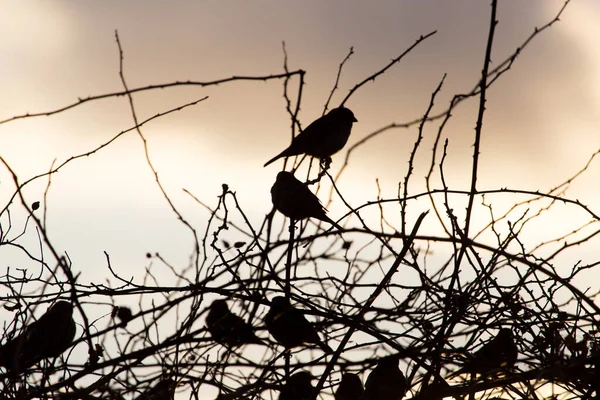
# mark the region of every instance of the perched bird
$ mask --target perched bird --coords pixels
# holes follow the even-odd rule
[[[447,391],[452,387],[442,378],[440,377],[436,380],[435,380],[427,385],[422,384],[419,393],[412,399],[417,400],[440,400],[446,397]]]
[[[276,180],[271,189],[271,194],[272,202],[275,208],[290,219],[296,220],[300,220],[312,217],[331,224],[341,230],[340,226],[326,215],[326,211],[319,200],[310,190],[307,186],[294,177],[292,173],[286,171],[282,171],[278,173]]]
[[[206,325],[213,338],[216,342],[229,347],[241,346],[245,344],[264,344],[254,333],[253,327],[241,318],[230,311],[225,300],[219,299],[212,302],[210,306],[210,310],[206,318]]]
[[[336,400],[365,400],[364,390],[363,385],[359,376],[355,374],[349,373],[343,373],[341,381],[335,393],[334,398]]]
[[[279,400],[312,400],[316,399],[316,393],[314,393],[314,388],[311,383],[313,377],[309,372],[301,371],[290,377],[280,391]]]
[[[133,319],[133,315],[132,311],[129,307],[119,306],[115,306],[112,312],[112,318],[116,318],[120,321],[119,326],[124,327]]]
[[[408,388],[408,384],[405,377],[398,367],[399,355],[395,354],[380,359],[375,368],[369,375],[365,384],[365,395],[367,400],[399,400],[403,398]]]
[[[174,400],[174,393],[177,386],[177,382],[171,378],[165,378],[160,381],[153,387],[149,388],[135,400]]]
[[[464,373],[479,374],[485,374],[495,369],[512,367],[516,361],[518,353],[518,349],[515,343],[512,331],[508,328],[502,328],[494,338],[483,346],[476,352],[472,356],[464,365],[462,369],[451,375],[454,376]]]
[[[0,347],[0,366],[5,367],[10,374],[20,374],[26,369],[44,359],[58,356],[70,347],[76,332],[75,322],[72,318],[73,305],[66,301],[58,301],[47,310],[41,317],[24,328],[21,334],[6,343]]]
[[[347,142],[350,135],[353,123],[358,122],[352,111],[344,107],[339,107],[332,110],[327,114],[314,121],[293,139],[289,147],[263,165],[266,166],[283,157],[287,157],[296,155],[305,154],[323,159],[331,156],[343,148]]]
[[[264,319],[266,327],[275,340],[288,349],[299,346],[305,343],[312,343],[317,344],[325,353],[332,353],[333,351],[327,344],[321,341],[313,325],[307,320],[302,312],[294,307],[281,295],[272,299],[270,309]]]

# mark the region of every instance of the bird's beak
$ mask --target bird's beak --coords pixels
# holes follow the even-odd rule
[[[358,121],[354,116],[353,118],[353,122],[358,122]]]

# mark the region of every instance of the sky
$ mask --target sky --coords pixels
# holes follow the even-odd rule
[[[124,72],[129,88],[183,81],[209,81],[236,76],[262,76],[283,73],[282,41],[286,46],[289,69],[307,71],[300,120],[304,127],[321,115],[340,64],[352,46],[354,53],[346,64],[331,104],[338,105],[353,86],[386,65],[423,35],[437,31],[383,75],[364,86],[345,103],[358,117],[348,147],[385,125],[412,121],[422,116],[439,81],[447,74],[443,88],[435,102],[434,113],[445,109],[454,94],[470,91],[479,80],[489,25],[490,2],[477,0],[383,0],[376,3],[353,0],[287,2],[277,1],[187,1],[26,2],[4,1],[0,21],[2,62],[0,66],[0,119],[58,109],[88,96],[123,91],[119,75],[119,54],[114,34],[117,30],[124,53]],[[600,3],[595,0],[572,0],[557,24],[534,39],[499,82],[489,90],[481,150],[479,189],[506,187],[546,191],[576,174],[599,147],[600,105]],[[201,232],[209,215],[181,189],[186,189],[209,205],[215,205],[223,182],[236,192],[251,221],[258,224],[271,209],[269,190],[282,161],[263,169],[262,164],[289,144],[291,122],[286,112],[281,79],[264,82],[233,82],[205,88],[196,86],[154,90],[133,95],[140,120],[209,95],[206,101],[150,122],[143,129],[152,161],[164,186],[178,208]],[[75,269],[94,281],[106,276],[104,251],[109,252],[116,270],[140,279],[147,264],[146,252],[159,252],[177,265],[186,265],[192,247],[188,233],[177,220],[157,188],[138,136],[132,131],[94,155],[73,161],[53,176],[47,199],[48,229],[57,249],[68,252]],[[48,170],[54,159],[57,163],[93,149],[134,124],[125,97],[94,101],[53,116],[22,119],[0,124],[0,154],[23,181]],[[356,150],[338,185],[354,207],[376,197],[378,178],[383,196],[394,196],[407,170],[409,153],[417,136],[416,127],[388,131]],[[536,28],[552,20],[564,2],[551,0],[510,1],[500,1],[492,68],[512,54]],[[457,109],[443,134],[450,140],[446,169],[448,182],[455,188],[468,189],[477,103],[471,100]],[[566,194],[598,210],[598,165],[594,162]],[[535,243],[587,217],[566,212],[550,216],[537,231],[524,233]],[[438,124],[428,124],[416,165],[414,188],[421,190]],[[15,189],[5,168],[0,168],[0,197],[3,207]],[[48,180],[42,179],[29,184],[24,193],[29,202],[41,200]],[[348,212],[341,202],[334,201],[328,208],[334,217]],[[337,172],[345,160],[343,151],[333,157],[332,171]],[[496,197],[498,210],[513,204],[514,198]],[[26,218],[15,209],[14,230],[18,231]],[[10,267],[27,267],[27,261],[15,255]],[[31,246],[37,242],[34,231],[21,240]],[[296,92],[298,80],[290,82],[290,93]]]
[[[262,76],[283,73],[282,41],[286,44],[289,70],[307,70],[300,120],[304,126],[321,115],[340,63],[352,46],[354,53],[344,68],[332,105],[337,105],[354,85],[377,71],[424,35],[437,30],[393,68],[355,93],[346,104],[358,117],[348,147],[389,123],[404,123],[422,117],[443,74],[447,75],[433,112],[444,110],[454,94],[472,90],[479,78],[489,25],[489,3],[477,0],[445,1],[391,1],[370,3],[357,1],[259,2],[210,1],[169,4],[160,1],[102,2],[7,2],[0,20],[1,50],[6,58],[0,66],[0,119],[56,109],[88,96],[121,91],[116,30],[124,51],[124,74],[130,88],[180,81],[208,81],[236,76]],[[531,190],[549,190],[579,170],[598,147],[600,118],[600,52],[595,41],[600,33],[600,5],[595,0],[577,0],[570,2],[559,23],[537,37],[518,58],[509,72],[489,90],[481,151],[480,188],[516,187]],[[183,187],[208,204],[215,204],[223,182],[229,184],[257,224],[271,208],[269,190],[281,162],[263,169],[262,164],[289,144],[290,120],[286,112],[281,79],[265,82],[235,82],[209,87],[179,87],[134,94],[138,116],[141,120],[208,95],[210,99],[152,122],[144,127],[151,159],[168,194],[195,224],[205,224],[206,213],[182,191]],[[104,249],[132,270],[148,262],[141,255],[154,250],[180,261],[187,260],[190,240],[169,240],[182,229],[156,187],[139,138],[132,132],[90,157],[77,160],[54,175],[47,201],[48,225],[55,243],[81,265],[104,265]],[[54,116],[25,119],[0,124],[0,152],[22,181],[47,171],[54,159],[58,164],[72,156],[92,149],[134,124],[125,97],[90,102]],[[417,135],[417,128],[391,130],[367,143],[354,153],[338,185],[355,206],[376,196],[378,178],[383,196],[394,196],[407,168],[408,156]],[[500,2],[492,62],[501,63],[534,31],[552,19],[564,3],[560,1]],[[471,100],[456,110],[444,133],[450,140],[446,179],[457,188],[468,188],[477,102]],[[592,206],[597,205],[597,168],[594,163],[568,194]],[[421,189],[437,124],[428,124],[413,183]],[[27,190],[29,201],[40,200],[47,180],[37,180]],[[13,194],[9,179],[3,169],[1,199]],[[336,215],[348,211],[336,201],[328,207]],[[332,172],[340,169],[345,155],[336,154]],[[295,93],[298,81],[293,80],[289,92]]]

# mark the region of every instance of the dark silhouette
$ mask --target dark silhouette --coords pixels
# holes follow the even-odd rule
[[[319,200],[310,190],[307,186],[294,177],[292,173],[286,171],[282,171],[278,173],[275,184],[271,187],[271,196],[274,207],[284,215],[294,220],[300,220],[312,217],[331,224],[341,230],[340,226],[326,215],[326,211]]]
[[[363,385],[359,376],[355,374],[349,373],[343,373],[341,381],[336,391],[334,396],[335,400],[364,400],[365,398],[364,390]]]
[[[174,400],[174,393],[177,386],[177,382],[171,378],[166,378],[158,382],[155,386],[148,389],[135,400]]]
[[[452,375],[455,376],[463,373],[480,374],[485,374],[500,368],[510,368],[515,364],[518,354],[518,349],[515,343],[512,331],[507,328],[502,328],[494,338],[483,346],[476,352],[472,356],[465,364],[462,369]]]
[[[408,388],[408,384],[404,375],[400,370],[398,366],[399,358],[399,354],[388,356],[380,359],[375,368],[369,375],[365,384],[365,395],[367,400],[399,400],[403,398]]]
[[[302,312],[290,305],[284,297],[279,296],[272,299],[270,309],[264,319],[266,325],[269,332],[275,339],[279,343],[288,349],[299,346],[305,343],[310,343],[317,344],[325,353],[332,353],[333,351],[327,344],[321,341],[313,325],[307,320]]]
[[[353,123],[357,121],[352,111],[344,107],[340,107],[332,110],[327,114],[314,121],[292,140],[290,146],[266,163],[265,167],[282,157],[287,157],[296,155],[305,154],[323,159],[331,156],[343,148],[347,142],[350,135]]]
[[[282,388],[278,400],[312,400],[316,399],[316,393],[314,393],[314,388],[311,383],[313,377],[309,372],[301,371],[291,376]]]
[[[70,347],[76,332],[75,323],[72,318],[73,307],[68,301],[59,301],[52,306],[36,321],[25,327],[20,335],[9,341],[0,348],[0,365],[6,368],[10,374],[17,375],[40,361],[44,359],[58,356]]]
[[[447,391],[450,389],[450,385],[442,378],[438,377],[435,381],[426,386],[422,386],[418,395],[412,399],[419,400],[440,400],[447,396],[446,395]]]
[[[211,334],[213,339],[220,344],[231,347],[241,346],[245,344],[263,344],[263,342],[255,336],[253,327],[247,323],[240,317],[231,312],[225,300],[220,299],[212,302],[209,312],[206,318],[206,325],[208,330]]]
[[[112,316],[120,321],[118,326],[125,327],[126,327],[129,321],[133,320],[133,314],[130,308],[122,306],[116,306],[113,310]]]

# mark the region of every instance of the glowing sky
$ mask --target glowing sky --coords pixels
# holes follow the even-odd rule
[[[352,46],[355,52],[345,67],[333,106],[343,98],[349,89],[399,55],[421,35],[438,30],[390,71],[362,88],[346,103],[359,118],[349,142],[350,146],[385,124],[413,121],[423,115],[431,95],[444,73],[448,74],[434,110],[443,111],[454,94],[471,90],[479,79],[489,24],[489,2],[480,0],[364,1],[186,1],[168,2],[146,0],[122,2],[4,2],[0,22],[2,62],[0,66],[0,119],[59,108],[80,98],[122,90],[115,30],[119,33],[124,52],[124,70],[129,88],[179,81],[207,81],[239,75],[258,76],[283,73],[282,41],[286,41],[289,70],[303,69],[307,71],[301,118],[304,127],[321,114],[339,65]],[[534,40],[499,83],[490,89],[484,125],[480,188],[511,187],[546,190],[577,172],[598,146],[600,119],[600,4],[594,0],[575,0],[569,5],[560,22]],[[163,184],[188,219],[202,227],[207,214],[182,191],[184,187],[209,204],[214,204],[224,181],[234,189],[255,223],[271,210],[269,189],[281,163],[263,169],[261,164],[288,145],[290,124],[282,94],[282,81],[230,83],[208,88],[190,87],[143,92],[134,96],[140,120],[207,95],[209,99],[195,106],[154,121],[143,128],[151,156]],[[54,176],[48,199],[48,226],[59,249],[69,252],[77,269],[103,266],[105,249],[122,270],[133,271],[146,264],[145,252],[158,251],[176,262],[186,262],[191,244],[156,187],[137,134],[131,132],[94,156],[77,160]],[[0,125],[0,152],[23,181],[48,169],[52,163],[92,149],[134,124],[125,97],[92,102],[55,116],[21,120]],[[355,206],[376,196],[375,179],[379,177],[384,195],[393,196],[406,171],[409,152],[416,137],[416,128],[391,130],[356,151],[339,186]],[[500,1],[493,61],[500,63],[537,28],[550,21],[562,5],[562,1]],[[467,188],[477,105],[472,101],[458,108],[444,135],[450,138],[447,179],[458,188]],[[598,206],[597,165],[569,193],[592,206]],[[415,177],[415,187],[420,187],[430,158],[429,152],[438,124],[428,126]],[[47,180],[42,180],[27,189],[28,201],[40,200]],[[1,171],[0,197],[4,202],[13,189],[5,170]],[[334,201],[329,210],[339,216],[347,211]],[[334,157],[333,171],[342,166],[343,154]],[[294,94],[298,82],[290,83]]]
[[[0,121],[23,114],[51,111],[76,102],[78,98],[122,91],[115,31],[119,34],[124,53],[124,74],[130,88],[184,81],[204,82],[236,76],[261,76],[283,73],[282,41],[286,43],[289,70],[307,70],[300,121],[304,127],[321,115],[341,61],[352,46],[355,52],[346,64],[331,106],[336,106],[354,85],[376,72],[425,34],[438,30],[391,69],[355,93],[346,104],[357,116],[349,147],[383,126],[416,120],[423,115],[442,76],[448,74],[432,114],[444,111],[455,94],[469,92],[479,80],[489,27],[490,0],[325,0],[285,1],[181,0],[169,2],[152,0],[19,2],[4,0],[0,16]],[[572,0],[558,23],[532,40],[507,73],[489,91],[482,141],[479,189],[507,187],[546,191],[577,173],[600,146],[600,1]],[[269,190],[283,162],[263,168],[262,164],[288,145],[291,120],[286,112],[281,79],[264,82],[234,82],[206,88],[194,86],[152,90],[133,95],[140,121],[208,95],[208,100],[158,119],[142,127],[154,166],[169,196],[185,218],[202,234],[209,214],[181,189],[186,189],[209,205],[215,205],[223,182],[235,191],[251,222],[258,225],[271,210]],[[145,158],[141,139],[132,131],[95,154],[71,162],[53,176],[47,199],[49,236],[59,251],[68,253],[76,273],[83,272],[83,281],[102,282],[108,275],[104,251],[109,252],[114,269],[125,277],[142,278],[149,262],[144,254],[158,252],[179,269],[187,265],[192,248],[189,232],[179,223],[158,189]],[[23,182],[74,156],[92,150],[134,124],[126,97],[94,101],[53,116],[22,119],[0,124],[0,153]],[[353,207],[377,198],[377,178],[384,197],[393,197],[406,172],[417,127],[388,131],[356,150],[338,186]],[[564,3],[556,0],[500,1],[492,68],[512,54],[536,28],[550,22]],[[476,98],[458,107],[443,134],[450,140],[445,179],[453,189],[468,189],[477,106]],[[590,218],[564,206],[522,235],[533,243],[565,233]],[[600,213],[599,167],[595,161],[566,194]],[[423,190],[423,180],[431,159],[431,148],[439,123],[426,125],[412,185],[414,192]],[[0,268],[34,268],[22,252],[3,247]],[[0,165],[0,202],[3,208],[14,192],[11,175]],[[27,202],[42,200],[48,179],[42,178],[25,187]],[[25,218],[17,203],[12,208],[12,238],[23,229]],[[37,234],[31,227],[18,243],[37,250]],[[493,201],[499,211],[523,198],[496,196]],[[348,211],[335,197],[328,210],[334,219]],[[343,152],[333,157],[332,173],[338,172],[344,160]],[[580,258],[598,259],[594,251],[578,248]],[[454,204],[457,215],[464,211],[464,198]],[[298,79],[290,81],[290,93],[296,94]],[[0,221],[5,232],[8,225],[6,213]]]

